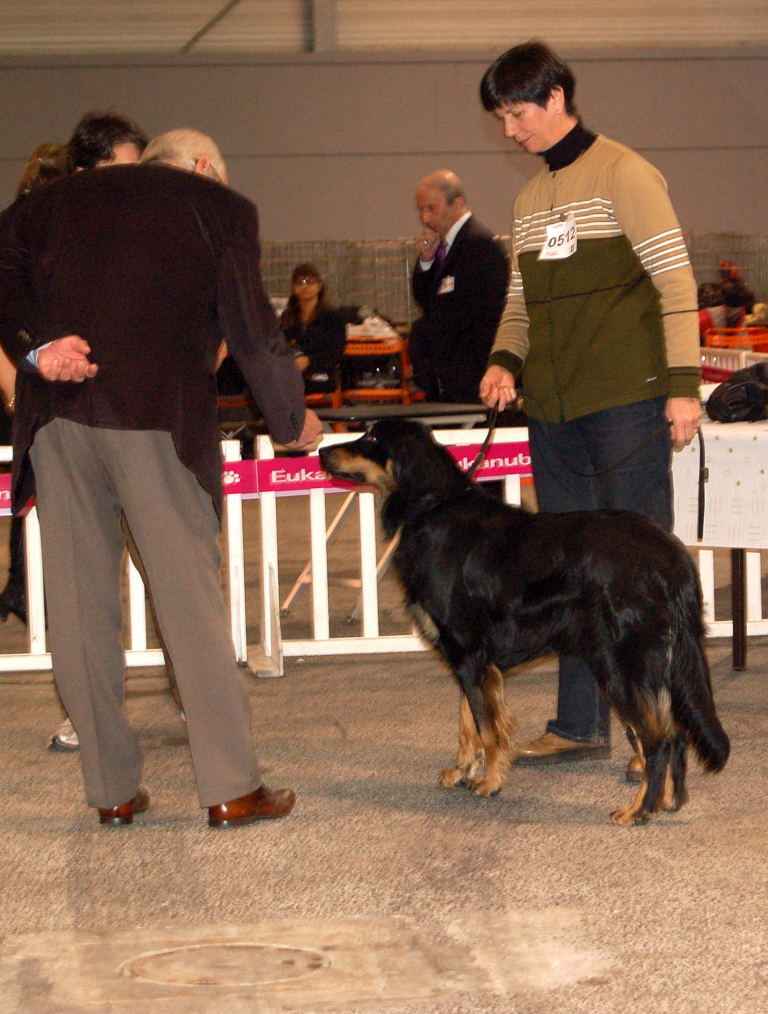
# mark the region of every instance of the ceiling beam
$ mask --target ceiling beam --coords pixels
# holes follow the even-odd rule
[[[337,0],[303,0],[304,10],[303,10],[305,30],[305,52],[327,52],[337,49]]]
[[[240,0],[229,0],[217,13],[180,48],[179,53],[184,54],[190,52],[195,45],[236,6],[242,1]]]

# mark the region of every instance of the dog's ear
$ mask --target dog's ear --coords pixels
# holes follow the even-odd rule
[[[402,424],[394,434],[388,434],[392,439],[386,439],[383,433],[381,441],[387,452],[387,469],[391,475],[395,486],[420,486],[423,481],[429,481],[431,449],[435,442],[430,431],[420,424]]]
[[[384,444],[377,439],[375,459],[380,466],[381,470],[376,476],[376,484],[378,488],[383,494],[388,495],[392,494],[397,488],[397,483],[395,461]]]
[[[431,430],[422,424],[405,420],[395,440],[391,440],[390,467],[395,487],[406,495],[410,503],[420,501],[424,504],[430,502],[437,502],[456,495],[471,485],[450,454],[435,438]]]

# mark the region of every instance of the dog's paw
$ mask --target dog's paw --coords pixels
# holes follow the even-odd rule
[[[452,788],[462,783],[465,779],[465,774],[458,766],[453,766],[441,770],[438,779],[441,786],[448,788]]]
[[[474,795],[482,797],[486,797],[498,794],[501,790],[503,784],[501,779],[484,777],[470,781],[470,787]]]
[[[614,811],[610,815],[611,821],[615,824],[621,826],[640,826],[647,823],[649,819],[649,815],[647,812],[639,811],[633,805],[620,808]]]

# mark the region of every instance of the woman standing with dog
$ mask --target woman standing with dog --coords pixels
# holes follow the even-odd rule
[[[514,202],[512,275],[507,301],[480,390],[483,403],[503,409],[516,399],[522,374],[535,484],[540,509],[555,513],[606,508],[637,510],[670,531],[672,524],[671,451],[690,443],[702,415],[698,389],[700,375],[696,285],[682,235],[661,173],[632,150],[584,127],[574,105],[575,78],[569,67],[543,43],[529,42],[505,52],[487,69],[480,86],[481,102],[502,121],[505,135],[546,162]],[[522,745],[518,764],[544,764],[610,755],[610,714],[590,670],[580,658],[562,656],[556,716],[542,736]],[[639,780],[639,762],[632,761],[627,778]]]

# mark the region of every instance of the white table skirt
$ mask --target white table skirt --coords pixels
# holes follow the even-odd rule
[[[768,421],[749,423],[719,423],[706,420],[702,425],[705,447],[705,463],[708,470],[708,480],[705,486],[705,510],[702,546],[753,549],[768,549]],[[685,545],[697,546],[697,523],[699,452],[698,439],[683,450],[673,454],[675,532]]]

